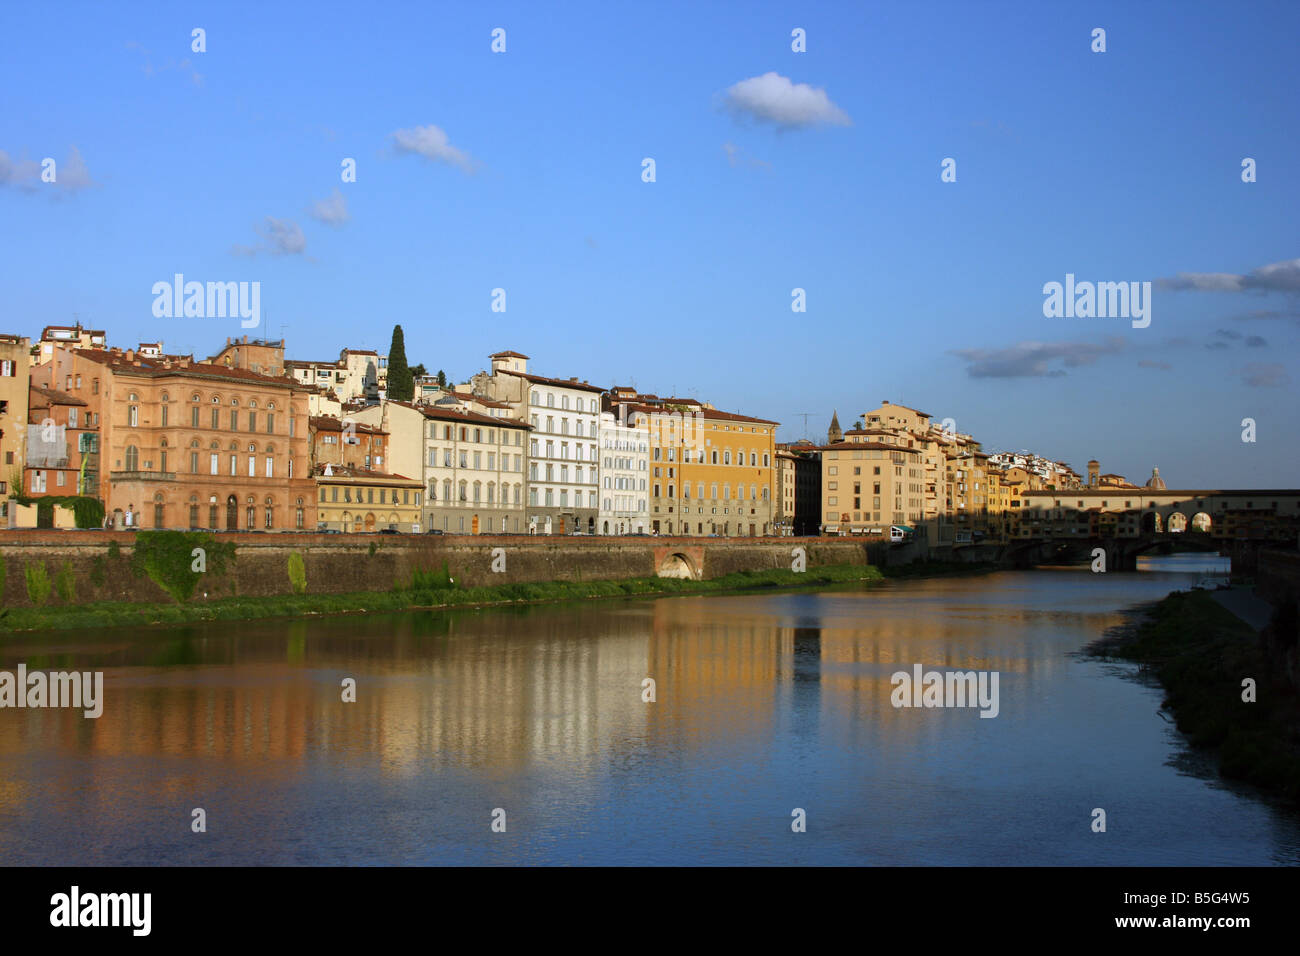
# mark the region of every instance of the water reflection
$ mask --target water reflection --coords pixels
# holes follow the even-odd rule
[[[1296,823],[1252,799],[1171,767],[1180,742],[1154,714],[1159,694],[1069,655],[1122,618],[1121,608],[1158,597],[1209,566],[1177,558],[1146,562],[1143,575],[1091,575],[1076,569],[896,583],[877,590],[683,598],[470,612],[370,615],[112,633],[9,638],[0,647],[0,668],[104,669],[107,706],[97,722],[61,710],[0,710],[0,862],[135,863],[730,862],[1252,863],[1297,860]],[[894,709],[889,675],[916,663],[935,669],[995,670],[1001,673],[1001,714],[987,721],[974,710]],[[1093,805],[1114,806],[1123,822],[1142,821],[1141,835],[1099,843],[1080,820]],[[186,832],[192,806],[204,806],[223,838],[197,842]],[[794,805],[809,809],[810,831],[792,844],[787,821]],[[496,805],[510,808],[509,836],[490,835],[486,815]],[[356,679],[357,703],[341,701],[341,683]],[[655,680],[656,701],[641,699],[644,679]]]

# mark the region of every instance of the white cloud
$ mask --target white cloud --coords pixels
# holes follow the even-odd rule
[[[1262,291],[1300,292],[1300,258],[1262,266],[1244,274],[1220,273],[1193,273],[1181,272],[1172,278],[1163,278],[1157,281],[1158,288],[1171,290],[1220,291],[1234,292]]]
[[[263,227],[259,231],[271,244],[271,253],[276,254],[300,254],[304,252],[306,247],[306,240],[300,226],[295,222],[288,220],[282,220],[267,216]]]
[[[0,150],[0,186],[12,186],[27,192],[34,192],[42,188],[69,193],[95,185],[82,156],[74,144],[69,149],[68,157],[60,162],[56,161],[54,166],[55,180],[49,184],[42,180],[42,164],[35,160],[12,161],[5,151]]]
[[[445,162],[459,167],[467,173],[473,173],[476,164],[474,159],[463,151],[450,145],[448,136],[440,127],[429,125],[397,130],[392,135],[395,148],[401,153],[414,153],[436,162]]]
[[[735,114],[748,116],[760,122],[770,122],[781,128],[800,128],[823,125],[853,125],[848,115],[831,101],[823,89],[804,84],[797,84],[775,72],[769,72],[760,76],[744,80],[730,87],[725,94],[726,105]]]
[[[308,212],[312,218],[327,225],[338,226],[348,222],[350,218],[346,199],[337,186],[330,197],[314,201]]]

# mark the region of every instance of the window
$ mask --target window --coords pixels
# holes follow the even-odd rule
[[[138,406],[132,404],[128,409],[128,427],[138,427]]]
[[[210,474],[215,475],[219,474],[218,453],[214,452],[210,454]]]
[[[125,471],[137,471],[139,462],[138,453],[138,449],[133,445],[127,445],[125,452]]]
[[[195,428],[199,428],[199,410],[198,406],[191,406],[191,427]]]

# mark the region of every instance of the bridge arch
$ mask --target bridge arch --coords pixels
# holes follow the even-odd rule
[[[657,576],[661,578],[673,578],[699,580],[699,574],[694,562],[687,554],[680,552],[671,552],[664,557],[657,570]]]
[[[1181,533],[1187,531],[1188,521],[1186,515],[1180,511],[1172,511],[1169,515],[1167,521],[1167,531],[1172,534]]]
[[[1211,516],[1206,511],[1198,511],[1192,518],[1190,524],[1191,530],[1202,533],[1207,533],[1211,530],[1212,524]]]

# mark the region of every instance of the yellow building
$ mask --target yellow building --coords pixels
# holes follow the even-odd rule
[[[766,536],[775,533],[776,443],[777,422],[723,411],[693,399],[669,399],[640,395],[635,403],[625,398],[615,404],[629,404],[629,413],[648,418],[650,445],[650,525],[652,532],[675,535]]]
[[[22,487],[11,489],[10,485],[16,475],[21,481],[25,460],[25,443],[28,421],[28,406],[30,371],[30,342],[27,337],[5,334],[0,336],[0,464],[0,527],[13,527],[10,500],[10,492],[21,493]]]
[[[348,466],[321,465],[316,467],[314,477],[317,487],[317,518],[319,530],[336,530],[349,533],[374,532],[385,529],[414,533],[421,533],[422,482],[399,475],[386,474]]]

